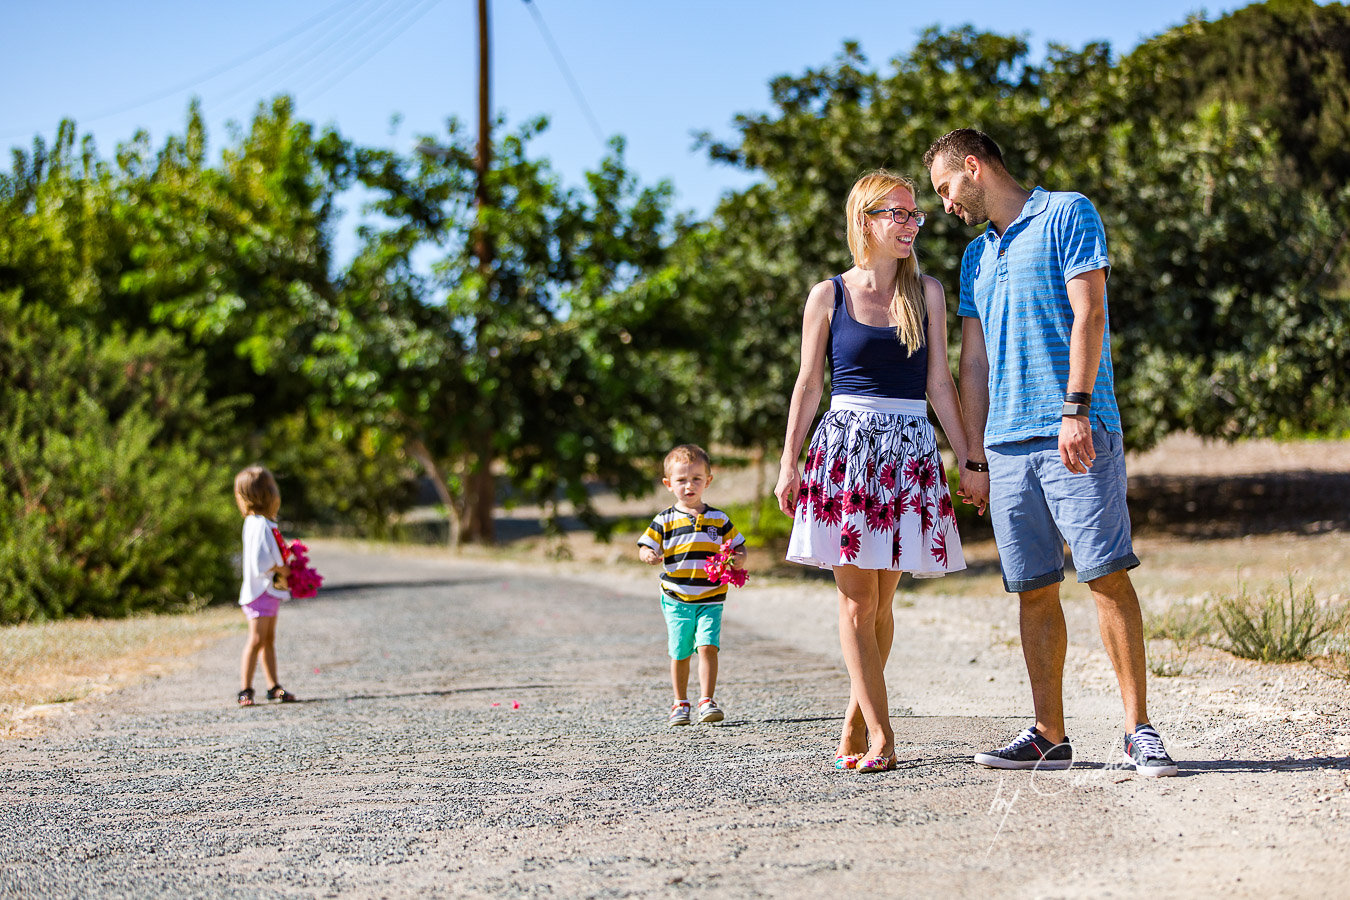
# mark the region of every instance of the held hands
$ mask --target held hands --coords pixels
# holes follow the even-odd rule
[[[1096,455],[1093,443],[1091,425],[1088,416],[1063,416],[1058,445],[1061,459],[1066,468],[1076,474],[1086,474],[1093,464]]]
[[[797,467],[794,465],[781,467],[778,483],[774,490],[774,495],[778,498],[780,510],[789,517],[795,516],[795,508],[798,498],[801,479]]]
[[[651,565],[658,565],[662,563],[662,555],[644,545],[639,548],[639,557],[642,562]]]
[[[978,515],[984,515],[988,507],[989,495],[989,474],[985,472],[976,472],[966,469],[963,460],[958,470],[958,494],[961,498],[963,503],[976,506]]]

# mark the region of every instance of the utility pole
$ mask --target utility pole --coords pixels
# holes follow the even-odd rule
[[[478,24],[479,70],[478,136],[475,160],[475,221],[474,252],[484,294],[480,310],[486,310],[493,283],[493,245],[486,221],[491,202],[487,182],[491,159],[490,48],[490,34],[488,0],[477,0]],[[475,441],[476,470],[471,473],[469,498],[467,540],[489,544],[496,540],[493,514],[495,503],[495,482],[491,469],[493,458],[491,434],[481,434]],[[486,313],[480,311],[475,336],[481,339]]]

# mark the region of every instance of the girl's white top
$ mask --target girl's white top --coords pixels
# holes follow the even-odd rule
[[[275,523],[258,514],[245,516],[242,532],[243,547],[242,560],[242,580],[239,603],[243,605],[251,602],[265,592],[283,600],[290,600],[290,592],[272,586],[272,573],[268,570],[285,564],[274,534]]]

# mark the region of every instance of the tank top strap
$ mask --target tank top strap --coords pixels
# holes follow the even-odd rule
[[[836,275],[830,279],[834,288],[834,309],[836,314],[844,304],[845,296],[841,275]]]

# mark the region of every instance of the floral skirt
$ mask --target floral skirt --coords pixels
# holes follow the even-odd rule
[[[847,564],[864,569],[908,571],[916,577],[936,577],[965,568],[953,503],[925,402],[837,395],[814,433],[808,452],[787,554],[789,561],[826,568]]]

